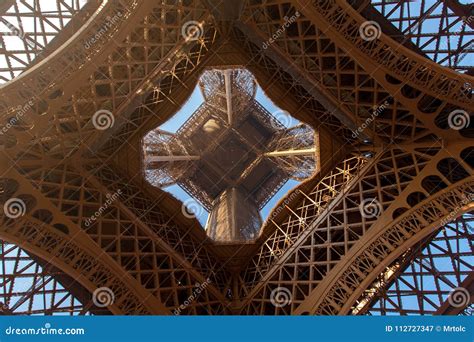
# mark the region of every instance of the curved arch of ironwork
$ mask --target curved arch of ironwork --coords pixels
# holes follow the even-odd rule
[[[464,213],[455,211],[454,215],[460,215],[449,222],[441,225],[439,229],[407,250],[382,272],[358,300],[351,311],[352,314],[365,314],[374,315],[397,314],[403,315],[410,314],[459,314],[472,303],[473,290],[472,285],[474,252],[473,247],[473,211]],[[457,295],[461,296],[455,300],[449,298]]]
[[[52,315],[58,314],[79,315],[87,315],[93,313],[109,313],[107,309],[100,311],[94,305],[91,299],[90,293],[82,288],[78,288],[78,283],[63,272],[17,245],[1,240],[0,245],[0,263],[1,267],[0,282],[0,314],[13,315],[35,314]],[[70,293],[71,283],[74,283],[76,290]]]
[[[238,312],[253,314],[317,313],[330,314],[347,313],[361,294],[355,291],[367,275],[373,281],[387,263],[416,241],[426,227],[436,225],[464,200],[461,194],[472,190],[472,160],[468,130],[451,130],[446,123],[448,114],[454,110],[471,111],[473,78],[441,66],[400,43],[389,31],[372,41],[361,40],[359,28],[369,18],[346,0],[248,2],[243,10],[249,19],[246,23],[237,22],[231,30],[223,30],[222,25],[200,1],[170,4],[126,0],[109,2],[94,13],[96,20],[86,25],[67,43],[70,49],[60,49],[2,88],[0,103],[3,123],[7,128],[20,105],[22,115],[0,139],[4,152],[0,160],[1,169],[22,185],[23,189],[42,204],[36,209],[49,210],[57,221],[72,230],[82,232],[80,243],[93,245],[93,257],[102,251],[108,260],[101,272],[130,272],[136,279],[130,289],[133,298],[123,303],[122,312],[145,313],[154,311],[136,303],[152,290],[170,304],[158,311],[165,313],[179,304],[178,292],[189,293],[195,279],[202,282],[208,274],[215,278],[204,303],[193,303],[191,313]],[[286,104],[282,108],[304,109],[304,113],[333,133],[323,137],[327,143],[339,140],[333,150],[325,152],[328,163],[314,182],[303,185],[296,200],[290,201],[265,233],[230,272],[224,266],[234,249],[219,251],[206,243],[198,232],[175,224],[176,215],[163,212],[151,193],[132,184],[137,166],[133,165],[121,177],[119,164],[132,153],[126,146],[133,145],[134,134],[174,111],[185,99],[187,90],[177,91],[208,64],[215,52],[239,44],[240,57],[225,57],[228,64],[250,60],[248,68]],[[99,208],[107,192],[129,186],[126,197],[111,208],[117,214],[99,219],[101,227],[130,227],[135,218],[132,235],[102,236],[100,230],[83,228],[89,206]],[[145,251],[161,261],[167,275],[163,283],[150,275],[150,264],[138,258],[132,262],[126,252],[113,250],[123,245],[139,254]],[[125,20],[117,21],[94,48],[84,49],[84,45],[118,10],[126,13]],[[271,307],[271,291],[278,286],[290,286],[294,303],[284,308]],[[94,127],[91,116],[100,109],[116,114],[114,128],[103,133]],[[361,202],[368,198],[379,200],[381,215],[380,219],[363,217],[358,213]],[[192,40],[182,35],[181,28],[189,20],[197,21],[204,29],[200,39]],[[266,48],[261,47],[285,22],[287,15],[295,16],[294,23]],[[51,242],[32,235],[24,236],[38,247],[51,252]],[[67,243],[57,228],[47,227],[46,231],[59,245]],[[147,244],[133,245],[132,240],[156,237],[153,253]],[[169,19],[173,34],[172,43],[163,39],[168,29],[158,12]],[[355,130],[369,119],[368,129],[358,135]],[[336,158],[330,154],[342,146],[346,151]],[[381,112],[369,112],[373,105],[384,107]],[[74,252],[88,254],[83,245]],[[69,250],[57,255],[67,260]],[[75,161],[91,166],[76,168]],[[61,164],[72,155],[70,166]],[[225,295],[231,287],[233,299]],[[16,164],[13,172],[9,168],[10,163]]]
[[[460,208],[458,203],[462,203],[467,193],[472,195],[474,183],[472,179],[451,187],[449,191],[443,192],[422,203],[401,217],[388,229],[375,231],[376,235],[370,234],[359,241],[361,248],[353,250],[350,257],[346,258],[344,263],[339,264],[333,271],[333,276],[328,278],[321,287],[318,298],[311,309],[307,304],[298,308],[298,313],[327,314],[343,314],[349,311],[353,302],[360,297],[361,293],[373,280],[385,268],[398,256],[423,238],[432,233],[434,228],[439,228],[442,221],[448,217],[454,211],[464,212],[472,209],[472,201],[467,208]],[[374,269],[376,274],[370,275]]]

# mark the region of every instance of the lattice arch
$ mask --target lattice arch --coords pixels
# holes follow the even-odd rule
[[[474,212],[468,212],[444,226],[426,239],[411,248],[395,262],[387,268],[387,272],[380,275],[372,287],[366,290],[364,294],[364,298],[372,298],[371,302],[364,307],[366,301],[360,300],[353,310],[352,314],[383,315],[427,315],[448,313],[453,314],[461,314],[472,302],[471,284],[474,267]],[[453,306],[454,311],[448,311],[444,306],[448,302],[448,298],[459,295],[457,306]]]
[[[45,58],[52,50],[50,44],[67,27],[60,40],[64,41],[67,37],[71,36],[74,31],[79,29],[90,10],[101,1],[90,1],[87,7],[87,11],[81,11],[86,4],[88,0],[8,0],[2,3],[0,9],[0,85],[16,77],[33,64]],[[57,41],[56,46],[61,42]]]
[[[91,1],[79,10],[78,2],[62,14],[72,19],[57,30],[37,36],[42,44],[58,33],[43,52],[44,62],[5,67],[4,82],[26,69],[0,89],[0,178],[9,180],[0,184],[1,206],[14,196],[25,202],[25,217],[14,220],[3,216],[0,237],[30,252],[24,258],[35,267],[34,274],[42,275],[48,272],[71,294],[77,295],[59,272],[42,264],[36,256],[54,255],[55,265],[72,277],[80,273],[89,292],[106,285],[115,291],[117,302],[108,309],[115,314],[169,314],[181,309],[180,314],[347,314],[385,268],[420,241],[439,245],[451,235],[426,238],[438,228],[441,220],[462,206],[472,210],[472,199],[463,205],[466,196],[473,191],[474,157],[472,138],[473,78],[454,56],[445,68],[440,53],[433,61],[416,41],[405,45],[396,38],[399,33],[380,0],[379,17],[370,17],[368,0],[265,0],[245,1],[236,16],[227,16],[226,8],[209,6],[213,1],[187,0],[142,1],[124,0],[103,2]],[[208,240],[198,221],[183,215],[181,202],[148,185],[143,178],[139,138],[177,112],[191,93],[204,69],[239,65],[249,69],[275,104],[314,128],[320,148],[317,174],[279,202],[258,238],[246,244],[217,245]],[[380,38],[369,42],[361,38],[359,27],[372,18],[383,27]],[[285,286],[293,296],[290,305],[278,308],[271,302],[273,290]],[[122,19],[112,24],[91,49],[84,46],[118,12],[125,13]],[[21,8],[8,12],[12,5],[29,1],[9,0],[0,12],[20,26]],[[464,113],[471,125],[456,130],[448,124],[452,111]],[[105,130],[97,129],[93,119],[96,112],[110,112],[113,124]],[[198,285],[208,284],[200,297],[184,309],[180,308]],[[360,209],[365,200],[376,206],[379,216],[364,216]],[[73,35],[68,27],[77,21],[81,30],[63,48],[55,46]],[[22,260],[24,254],[5,242],[5,250],[12,259]],[[76,301],[64,311],[70,312],[93,311],[84,300],[82,308]],[[185,36],[184,24],[197,23],[197,37]],[[11,291],[5,289],[1,300],[14,309]],[[463,26],[447,7],[445,21],[457,20],[454,31]],[[434,307],[443,308],[447,293],[444,289]],[[13,52],[1,50],[7,62],[15,59]],[[36,8],[41,21],[50,20],[40,7]],[[466,23],[461,44],[471,35]],[[110,204],[107,200],[121,189],[122,194]],[[467,268],[452,270],[466,277]],[[5,278],[12,279],[12,272],[2,271]],[[407,21],[400,8],[399,19]],[[457,287],[469,277],[460,278]]]
[[[91,315],[91,307],[97,312],[88,292],[80,289],[78,293],[82,296],[80,300],[64,287],[60,279],[69,286],[73,281],[65,274],[43,260],[33,256],[16,245],[0,239],[0,314],[17,315]]]
[[[459,71],[472,73],[474,53],[474,17],[472,13],[472,5],[456,0],[446,1],[400,1],[396,2],[385,0],[372,0],[370,5],[364,9],[358,8],[367,14],[372,13],[375,8],[396,30],[392,31],[391,37],[406,44],[408,40],[414,44],[419,52],[436,62],[442,65]]]

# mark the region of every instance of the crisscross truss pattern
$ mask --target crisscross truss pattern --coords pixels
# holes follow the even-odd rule
[[[365,313],[371,315],[406,315],[419,314],[424,315],[443,314],[443,304],[447,302],[449,296],[466,293],[458,304],[459,312],[470,305],[470,298],[472,291],[467,277],[471,277],[474,266],[474,212],[463,215],[454,221],[447,224],[425,241],[420,242],[409,250],[398,260],[389,267],[390,273],[381,275],[376,281],[377,286],[367,290],[364,296],[375,298],[365,310],[355,309],[354,313]]]
[[[51,267],[44,267],[24,250],[13,244],[8,243],[2,240],[0,243],[0,263],[1,267],[0,278],[0,314],[15,315],[13,314],[46,315],[83,315],[90,314],[86,305],[84,305],[63,286],[57,279],[67,277],[64,273]]]
[[[213,0],[113,1],[66,1],[8,0],[0,3],[0,83],[0,126],[0,302],[2,314],[156,314],[338,315],[357,314],[472,314],[472,304],[456,308],[448,297],[455,288],[472,289],[472,241],[474,177],[472,42],[472,7],[459,1],[317,0],[250,0],[228,8]],[[142,156],[144,136],[176,114],[193,92],[204,70],[236,68],[247,68],[268,97],[279,107],[313,129],[318,158],[315,174],[286,195],[271,211],[258,236],[249,241],[219,244],[208,237],[199,222],[182,211],[182,202],[146,182]],[[272,142],[277,150],[288,149],[294,136],[307,135],[297,128]],[[100,308],[93,301],[94,292],[105,287],[112,291],[114,300]],[[360,28],[371,20],[382,29],[372,41],[363,37]],[[310,175],[304,161],[290,161],[276,158],[274,163],[298,166],[297,178]],[[96,113],[108,113],[109,127],[101,127]],[[24,33],[23,39],[5,33],[11,26]],[[205,97],[214,98],[212,85],[203,89]],[[12,50],[7,45],[12,38],[20,45]],[[275,302],[282,290],[288,301]],[[254,96],[253,81],[244,86]]]
[[[12,129],[2,136],[2,144],[13,150],[20,144],[27,143],[36,154],[60,157],[72,152],[83,144],[94,150],[105,144],[105,138],[97,139],[100,132],[92,123],[92,116],[98,110],[108,110],[121,119],[113,127],[117,130],[127,124],[129,133],[143,122],[143,116],[153,116],[152,106],[162,102],[174,102],[171,90],[181,84],[181,78],[197,67],[208,48],[215,39],[215,31],[209,24],[200,40],[186,40],[181,31],[184,22],[193,18],[204,21],[207,17],[205,9],[196,2],[174,5],[166,3],[141,2],[131,1],[110,1],[96,10],[96,18],[80,31],[80,36],[61,53],[54,55],[48,64],[47,70],[41,69],[26,74],[20,90],[16,88],[19,84],[8,84],[0,94],[0,106],[3,116],[16,119],[13,125],[21,130],[13,135]],[[19,106],[29,111],[29,115],[17,114]],[[137,109],[135,104],[129,101],[135,96],[142,105]]]
[[[100,1],[89,1],[88,11],[81,11],[86,4],[88,0],[7,0],[0,4],[0,84],[7,82],[20,74],[32,65],[42,59],[54,49],[50,45],[61,33],[61,38],[55,43],[56,47],[81,27],[93,7],[100,3]],[[68,26],[67,32],[62,31]]]
[[[344,47],[329,36],[327,31],[319,30],[318,26],[288,1],[280,1],[268,3],[252,2],[247,8],[245,23],[239,23],[235,32],[237,39],[247,48],[252,59],[258,61],[256,68],[266,68],[271,76],[286,87],[313,116],[353,144],[365,140],[381,139],[388,142],[393,141],[400,142],[407,139],[425,139],[427,134],[424,123],[414,116],[415,110],[409,110],[405,104],[394,100],[381,81],[385,81],[385,77],[379,80],[369,76],[370,72],[355,57],[353,53],[357,46]],[[287,18],[294,18],[294,24],[281,34],[277,40],[265,49],[260,48],[266,43],[266,37],[270,37],[288,22]],[[387,64],[389,57],[379,56],[382,63]],[[357,127],[362,125],[367,128],[361,133]],[[322,107],[323,99],[329,103]],[[318,100],[313,96],[314,92],[318,95]],[[280,67],[288,63],[290,67]],[[393,94],[401,95],[399,90]],[[427,100],[425,106],[433,100]]]
[[[474,65],[474,14],[472,4],[462,3],[457,0],[442,1],[437,0],[409,1],[371,0],[372,6],[384,16],[398,31],[390,35],[396,40],[411,40],[418,48],[420,52],[437,63],[459,71],[472,73]]]
[[[189,235],[186,239],[186,227],[173,226],[172,219],[160,210],[160,199],[148,196],[134,184],[122,178],[107,166],[86,175],[85,170],[79,170],[69,167],[59,167],[54,169],[37,170],[30,175],[44,194],[62,208],[68,208],[65,213],[73,222],[78,222],[87,235],[128,274],[138,281],[152,295],[161,299],[170,310],[174,310],[191,295],[196,283],[202,283],[207,280],[211,284],[203,292],[201,297],[182,313],[206,314],[216,314],[225,313],[221,303],[222,297],[216,289],[226,284],[225,275],[203,246]],[[101,215],[97,218],[93,215],[100,211]]]

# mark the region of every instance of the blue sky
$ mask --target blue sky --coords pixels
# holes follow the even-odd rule
[[[181,126],[204,101],[200,88],[197,85],[190,97],[176,114],[166,122],[160,126],[160,129],[175,133]],[[263,91],[260,86],[257,86],[256,99],[261,105],[282,122],[285,126],[290,127],[299,123],[297,120],[287,115],[290,115],[283,111],[270,100]],[[282,187],[260,212],[263,220],[265,220],[273,208],[282,197],[290,190],[297,186],[300,182],[293,180],[288,180]],[[178,185],[173,185],[163,189],[183,202],[191,197]],[[195,212],[198,220],[204,227],[208,216],[207,212],[203,207],[199,205]]]
[[[444,30],[447,26],[451,26],[448,31],[452,34],[449,37],[443,36],[439,37],[439,47],[437,47],[438,39],[432,39],[432,37],[427,37],[411,38],[412,41],[424,49],[435,50],[457,50],[461,36],[452,33],[460,33],[464,23],[460,21],[453,25],[451,24],[459,19],[457,16],[446,19],[449,21],[443,20],[442,27]],[[400,12],[404,10],[404,17],[410,16],[415,17],[420,16],[420,12],[421,6],[420,1],[414,1],[412,2],[406,2],[391,14],[388,18],[393,19],[400,18]],[[440,32],[440,18],[430,18],[423,21],[421,25],[421,34],[427,34],[436,33]],[[460,51],[459,56],[458,66],[474,66],[474,61],[473,53],[467,53]],[[430,15],[434,16],[442,16],[443,5],[441,2]],[[472,36],[465,36],[461,42],[461,46],[468,46],[473,43]],[[415,22],[402,21],[401,31],[404,32],[408,27]],[[434,0],[427,0],[425,3],[425,10],[429,9],[437,2]],[[381,0],[371,0],[377,10],[382,11],[382,6],[380,6]],[[385,6],[386,16],[395,6],[395,4]],[[438,53],[438,61],[442,60],[449,55],[445,53]],[[419,27],[413,26],[412,33],[417,35]],[[472,4],[472,0],[464,0],[460,3],[468,4]],[[399,27],[399,22],[392,22],[398,29]],[[427,56],[433,60],[434,56],[432,53]],[[447,9],[449,15],[453,13],[451,9]],[[441,64],[448,66],[448,60]],[[472,31],[467,25],[466,31]],[[424,46],[428,41],[432,41],[428,45]],[[422,17],[425,13],[421,13]]]

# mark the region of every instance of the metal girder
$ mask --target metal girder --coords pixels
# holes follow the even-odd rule
[[[449,300],[446,300],[441,307],[439,307],[437,312],[435,313],[438,315],[458,315],[464,309],[461,305],[456,307],[452,305]],[[473,303],[474,299],[474,271],[469,274],[469,275],[461,284],[460,288],[466,289],[468,291],[470,299],[469,303]]]
[[[177,45],[154,42],[152,38],[154,16],[147,17],[158,4],[134,1],[110,2],[95,13],[74,37],[43,61],[0,89],[4,119],[16,114],[16,106],[34,101],[24,118],[28,123],[1,136],[7,142],[2,153],[2,174],[8,184],[19,183],[11,195],[32,197],[36,202],[25,216],[12,223],[3,217],[5,224],[0,236],[49,261],[70,276],[75,277],[91,292],[99,286],[111,286],[116,292],[116,302],[109,308],[112,313],[165,314],[179,307],[178,291],[192,292],[193,282],[207,283],[207,276],[212,278],[205,302],[192,304],[188,313],[302,314],[348,314],[352,305],[390,263],[408,248],[428,235],[449,212],[472,210],[472,202],[463,205],[463,194],[473,189],[470,141],[456,131],[438,127],[436,117],[458,108],[472,110],[472,78],[444,68],[407,49],[384,34],[372,42],[360,40],[359,28],[365,19],[344,0],[310,1],[281,1],[270,3],[280,9],[290,7],[300,10],[304,17],[275,43],[260,51],[276,26],[282,23],[285,13],[278,13],[277,20],[263,19],[271,10],[246,22],[237,20],[244,10],[242,1],[230,7],[205,7],[179,5],[180,13],[189,13],[172,23]],[[177,58],[184,45],[180,32],[185,20],[210,20],[209,11],[219,23],[226,38],[243,45],[244,54],[227,58],[224,64],[243,64],[242,56],[249,57],[249,65],[268,75],[267,89],[278,89],[270,84],[276,81],[298,104],[318,122],[322,106],[338,120],[321,120],[328,131],[335,122],[354,131],[368,118],[360,113],[389,94],[396,101],[388,105],[391,117],[373,114],[371,127],[354,140],[378,139],[376,146],[344,145],[349,151],[345,161],[283,198],[261,236],[250,248],[255,252],[246,268],[242,263],[231,276],[213,253],[215,247],[192,227],[173,222],[180,217],[180,209],[168,216],[152,198],[155,193],[144,194],[139,186],[126,179],[107,178],[107,163],[120,161],[121,148],[130,143],[132,154],[136,136],[171,114],[183,103],[196,75],[210,60],[205,53],[208,44],[195,44],[188,52],[193,57]],[[107,17],[125,7],[130,9],[124,21],[117,24],[95,48],[84,50],[84,42],[100,30]],[[110,192],[122,188],[127,191],[127,199],[117,201],[94,225],[86,226],[89,207],[99,209]],[[98,109],[110,109],[118,116],[115,129],[101,133],[91,126],[91,114]],[[270,297],[276,287],[290,287],[294,302],[283,308],[272,307]],[[358,210],[365,199],[371,204],[379,202],[380,217],[362,217]],[[166,80],[158,100],[152,96],[150,78]],[[327,44],[317,57],[307,42],[306,33],[318,45]],[[38,209],[50,212],[53,218],[51,224],[38,220]],[[151,270],[145,259],[151,256],[163,262]],[[152,45],[157,49],[151,65],[145,54]],[[459,15],[462,9],[456,1],[449,1],[448,6]],[[231,23],[244,35],[227,35]],[[210,23],[207,41],[213,43],[216,36]],[[234,293],[232,302],[222,294],[231,288]],[[232,106],[227,95],[228,118],[232,122]],[[445,303],[439,313],[456,312]],[[155,105],[164,98],[170,103],[165,108]],[[213,46],[212,54],[218,54],[223,45]],[[162,10],[178,11],[173,5],[165,5]],[[179,73],[166,73],[178,63]],[[65,166],[57,161],[68,158],[71,165]],[[136,78],[142,68],[147,69],[145,76]],[[85,152],[95,154],[91,159],[82,158]],[[135,178],[134,165],[128,175]],[[472,287],[470,276],[464,285]],[[88,168],[89,163],[103,167]],[[320,30],[311,37],[313,28]]]
[[[183,36],[169,52],[164,56],[161,59],[149,74],[144,77],[136,86],[133,93],[114,111],[113,115],[117,118],[112,126],[104,132],[98,131],[93,132],[90,138],[85,141],[85,146],[93,153],[100,151],[111,137],[119,132],[129,120],[130,116],[147,100],[160,85],[159,81],[170,76],[177,77],[174,70],[178,64],[186,60],[190,50],[194,48],[196,44],[200,44],[198,40],[188,40]],[[209,23],[210,18],[207,16],[201,20]],[[75,154],[80,155],[84,152],[79,151]]]
[[[33,219],[30,230],[22,230],[22,221],[13,219],[5,224],[4,228],[1,232],[2,238],[28,250],[47,261],[57,260],[56,266],[61,269],[68,268],[66,272],[75,278],[80,279],[83,286],[92,291],[106,284],[115,289],[118,285],[122,288],[117,294],[117,304],[111,303],[111,311],[126,313],[126,309],[135,311],[146,310],[151,313],[159,313],[159,302],[152,299],[145,303],[141,302],[149,295],[130,275],[124,273],[112,258],[106,256],[90,237],[36,188],[32,184],[25,176],[21,174],[12,166],[8,167],[8,159],[3,155],[0,162],[3,186],[9,198],[3,198],[4,202],[11,200],[10,210],[20,210],[20,213],[31,215],[36,213],[45,212],[52,217],[55,227],[63,227],[66,233],[60,232],[50,224]],[[85,263],[79,263],[80,257],[90,261]],[[8,221],[7,213],[3,213],[3,219]],[[49,236],[50,240],[41,238],[42,235]],[[130,297],[127,301],[119,295]],[[4,208],[9,208],[6,203]],[[132,307],[126,307],[132,303]],[[72,255],[71,249],[75,251]]]
[[[313,154],[317,151],[316,150],[315,148],[310,148],[310,149],[290,150],[286,150],[269,152],[265,153],[265,156],[273,157],[284,156],[291,156],[304,155]]]
[[[460,314],[470,303],[470,282],[473,272],[473,267],[470,261],[474,254],[474,249],[471,242],[473,237],[472,230],[473,219],[472,212],[464,213],[460,210],[442,221],[440,225],[419,242],[411,246],[379,275],[369,288],[364,291],[351,310],[351,314],[364,315],[382,315],[397,314],[404,315],[417,314],[421,315],[446,314]],[[451,262],[445,263],[446,259]],[[415,302],[411,299],[415,297]]]
[[[145,232],[149,239],[155,241],[157,246],[158,246],[166,253],[170,255],[173,260],[174,267],[184,269],[200,284],[210,283],[206,286],[206,290],[213,294],[220,302],[224,303],[226,300],[219,290],[213,284],[208,281],[209,277],[205,274],[202,274],[194,268],[191,262],[182,255],[174,248],[168,244],[140,217],[134,212],[118,197],[114,202],[115,205],[127,215]],[[96,189],[104,193],[108,193],[108,189],[93,175],[89,172],[82,168],[79,169],[84,178],[88,180]],[[168,309],[166,308],[160,302],[163,312],[168,312]]]
[[[272,76],[272,82],[279,82],[287,89],[286,93],[297,99],[305,109],[335,134],[351,145],[357,144],[364,135],[372,135],[371,130],[386,144],[394,142],[398,143],[426,135],[430,132],[405,108],[399,103],[359,65],[350,54],[341,49],[303,15],[296,16],[297,8],[284,1],[270,5],[249,5],[244,14],[249,18],[247,22],[257,26],[266,37],[278,37],[269,39],[263,47],[249,41],[248,36],[236,29],[236,39],[247,50],[251,61],[255,60],[258,64],[253,68],[267,70]],[[345,125],[327,110],[309,93],[299,85],[287,71],[287,63],[301,66],[305,76],[321,81],[326,92],[330,94],[338,103],[350,108],[360,125],[355,131],[348,130]],[[274,46],[282,50],[289,59],[280,64],[274,62],[264,53]],[[361,143],[372,143],[369,140]],[[279,29],[274,26],[281,24]]]
[[[377,159],[377,155],[372,162],[356,162],[357,158],[349,157],[341,165],[336,166],[332,173],[321,180],[317,187],[306,195],[305,205],[309,207],[315,207],[315,216],[307,218],[299,215],[286,204],[285,208],[289,211],[289,217],[284,228],[275,223],[277,230],[267,239],[254,258],[242,273],[242,278],[248,282],[251,290],[243,301],[243,308],[252,306],[248,303],[255,297],[274,275],[297,250],[299,245],[308,240],[313,230],[323,222],[340,200],[345,196],[346,192],[358,182],[363,175],[369,171]],[[333,187],[333,180],[338,178],[342,173],[344,180]],[[303,209],[302,214],[309,211],[301,206],[297,209]]]
[[[0,15],[1,15],[9,9],[16,1],[17,0],[4,0],[0,5]]]
[[[308,0],[296,0],[295,4],[306,16],[334,42],[339,46],[349,52],[354,59],[397,100],[412,111],[420,121],[424,123],[431,131],[446,140],[452,140],[460,137],[459,133],[442,129],[435,125],[434,119],[445,108],[441,104],[433,108],[427,108],[437,100],[442,100],[444,105],[448,104],[471,110],[473,102],[470,92],[474,83],[474,77],[460,74],[430,61],[400,45],[381,32],[378,39],[364,40],[359,32],[359,27],[366,21],[344,0],[334,0],[331,7],[318,2],[312,2]]]
[[[138,4],[134,1],[125,1],[128,6],[124,6],[121,2],[109,2],[97,10],[71,39],[66,42],[52,54],[30,69],[6,84],[0,87],[1,91],[0,103],[3,117],[14,116],[18,107],[26,108],[21,118],[29,122],[34,121],[34,125],[30,130],[24,131],[8,132],[8,135],[14,134],[16,140],[14,145],[6,147],[10,150],[17,151],[31,143],[32,137],[37,136],[43,136],[55,129],[51,122],[59,123],[54,119],[56,114],[61,111],[64,105],[81,84],[87,84],[87,80],[96,68],[96,63],[104,60],[116,47],[112,44],[99,44],[90,49],[84,49],[84,41],[88,41],[100,31],[104,22],[118,13],[127,13],[126,9],[131,10],[128,23],[132,25],[136,21],[142,20],[143,16],[150,11],[153,6],[151,2],[142,2]],[[106,30],[107,38],[121,41],[129,32],[129,27],[125,24],[126,20],[120,20],[114,23],[116,30]]]
[[[0,313],[8,315],[19,314],[38,314],[51,315],[58,314],[81,315],[90,313],[99,314],[111,314],[107,308],[100,308],[95,305],[93,295],[78,283],[78,279],[73,279],[60,270],[49,263],[13,244],[0,240]]]
[[[231,71],[232,70],[228,69],[224,71],[225,83],[225,89],[226,93],[225,98],[226,96],[226,103],[228,119],[228,124],[232,126],[233,120],[233,112],[232,99],[232,95],[231,88],[232,90],[231,75]]]
[[[171,156],[148,156],[146,159],[147,162],[163,162],[182,161],[199,160],[201,156],[185,155],[181,156],[173,155]]]
[[[96,11],[102,0],[91,0],[86,3],[71,1],[67,6],[63,0],[52,0],[47,5],[37,0],[33,2],[8,0],[0,3],[0,22],[7,26],[7,30],[0,33],[0,41],[3,47],[0,53],[5,64],[0,66],[0,84],[7,82],[29,69],[50,54],[74,34],[85,22],[90,15]],[[12,35],[22,40],[20,44],[17,39],[15,44],[6,37]],[[28,19],[35,18],[34,26]]]
[[[234,0],[231,2],[227,2],[219,0],[203,0],[203,2],[209,10],[212,15],[217,23],[220,30],[224,35],[228,35],[231,29],[232,24],[236,21],[240,20],[242,11],[245,5],[245,0]]]
[[[344,105],[339,103],[330,93],[325,90],[323,86],[310,76],[300,67],[280,50],[275,44],[270,44],[263,52],[276,63],[280,65],[285,65],[285,70],[293,77],[294,81],[302,85],[306,91],[310,94],[320,103],[333,115],[339,119],[348,129],[355,131],[360,125],[360,123],[349,110]],[[236,25],[256,46],[263,46],[266,42],[265,38],[255,25],[248,23],[241,22]],[[373,133],[368,129],[368,133],[363,133],[359,136],[361,140],[372,139],[378,140],[377,135]]]
[[[473,13],[473,6],[468,4],[462,4],[457,0],[445,0],[446,3],[451,10],[458,16],[462,18],[467,18],[472,17]],[[466,25],[470,26],[473,30],[474,28],[474,21],[472,20],[466,20]]]
[[[456,0],[452,1],[412,2],[393,2],[385,0],[371,2],[373,3],[360,13],[368,20],[374,20],[381,25],[383,31],[398,42],[441,65],[448,67],[459,72],[465,72],[472,75],[472,56],[474,52],[471,42],[474,35],[472,16],[473,12],[468,5],[462,5]],[[353,1],[351,5],[359,11],[356,5]],[[427,29],[436,26],[435,30]]]
[[[457,202],[451,202],[450,206],[443,202],[452,200],[451,196],[458,196],[458,203],[462,203],[462,193],[469,194],[472,186],[472,177],[467,178],[460,185],[456,184],[451,187],[439,191],[424,203],[409,210],[397,220],[393,221],[393,214],[399,208],[407,205],[407,198],[412,194],[425,191],[422,180],[426,179],[431,174],[439,174],[435,167],[443,160],[454,154],[459,155],[459,145],[450,151],[441,150],[423,169],[388,207],[384,210],[380,209],[379,216],[368,234],[363,237],[344,259],[344,261],[335,266],[325,278],[295,311],[298,315],[304,312],[327,314],[333,312],[339,314],[347,314],[352,304],[378,275],[401,253],[407,249],[407,245],[402,245],[414,232],[407,235],[406,224],[414,224],[407,218],[412,217],[420,222],[416,232],[423,229],[414,241],[406,242],[411,245],[433,231],[423,227],[428,226],[436,227],[442,220],[437,218],[435,222],[420,215],[425,211],[432,215],[431,210],[440,212],[437,217],[448,217],[451,210],[458,211],[462,209],[457,207]],[[375,254],[368,256],[363,253],[378,253],[374,243],[375,239],[380,239],[382,244],[386,241],[383,235],[391,231],[391,235],[399,234],[395,247],[391,247],[385,252],[379,255]],[[365,275],[361,278],[357,277],[361,283],[353,284],[353,278],[350,285],[342,279],[349,266],[355,271]],[[344,305],[336,304],[330,293],[335,294],[341,286],[347,296],[344,300]],[[362,269],[356,271],[355,267],[362,267],[361,261],[357,262],[356,255],[370,260],[378,268],[371,267],[366,270]],[[398,253],[394,253],[394,248],[399,248]],[[370,277],[363,272],[370,272]],[[349,288],[355,290],[349,293]],[[470,203],[472,209],[474,203]],[[341,299],[336,300],[338,304]]]

